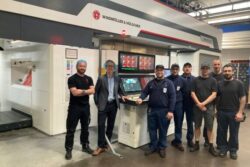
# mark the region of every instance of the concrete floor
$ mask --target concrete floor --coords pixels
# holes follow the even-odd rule
[[[150,166],[159,167],[163,166],[188,167],[249,167],[248,161],[250,157],[250,143],[249,145],[250,133],[249,129],[250,127],[249,117],[246,122],[241,124],[240,133],[240,147],[238,160],[232,160],[228,157],[223,159],[214,157],[209,154],[205,148],[201,147],[200,152],[190,153],[187,148],[184,152],[178,151],[170,145],[167,149],[167,157],[164,159],[160,158],[157,153],[147,157],[144,156],[144,151],[145,147],[135,149],[119,144],[114,144],[116,150],[125,157],[121,159],[113,155],[109,152],[103,154],[97,157],[93,157],[85,153],[81,152],[81,147],[79,143],[79,131],[76,132],[75,141],[72,160],[68,161],[64,160],[64,144],[65,134],[54,136],[48,136],[32,128],[29,128],[0,133],[0,167],[74,167],[80,167],[84,166],[89,167],[117,167],[115,166],[123,167],[134,166],[139,167],[141,166],[146,167]],[[92,130],[90,133],[90,142],[92,147],[96,148],[96,134]],[[169,136],[168,140],[171,141],[173,136]],[[183,144],[186,144],[185,139]]]

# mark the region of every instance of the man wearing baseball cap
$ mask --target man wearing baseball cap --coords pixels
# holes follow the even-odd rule
[[[149,149],[145,153],[146,156],[154,153],[159,152],[161,158],[165,158],[166,155],[165,150],[167,146],[167,142],[166,137],[169,123],[173,116],[174,107],[175,105],[176,95],[174,86],[172,82],[166,78],[164,78],[164,65],[157,65],[155,69],[156,78],[150,81],[143,90],[140,96],[137,100],[137,104],[141,104],[144,99],[149,95],[148,110],[148,127],[149,131],[150,139]]]
[[[191,91],[192,83],[195,78],[192,74],[192,67],[191,63],[188,62],[183,65],[183,72],[182,76],[186,82],[186,87],[185,92],[183,96],[183,113],[185,113],[187,126],[187,132],[186,136],[188,148],[189,146],[190,148],[194,146],[193,139],[194,134],[193,121],[193,108],[194,104],[193,100],[191,96]]]
[[[207,134],[209,142],[209,153],[213,155],[214,156],[218,156],[218,153],[213,146],[213,128],[214,116],[215,112],[213,102],[216,97],[217,93],[217,85],[216,80],[209,75],[210,66],[208,63],[205,63],[201,64],[201,75],[198,77],[194,79],[191,91],[191,95],[195,103],[194,110],[195,133],[195,142],[194,147],[190,148],[191,153],[199,150],[199,140],[201,132],[201,126],[203,117],[204,118],[205,126],[207,129]]]
[[[179,77],[179,72],[180,68],[178,64],[172,64],[171,67],[171,75],[167,77],[167,78],[173,82],[175,88],[176,96],[176,102],[174,110],[174,116],[175,132],[175,136],[174,140],[172,140],[171,144],[176,148],[181,151],[184,151],[184,148],[182,144],[182,134],[183,116],[183,96],[185,92],[186,87],[186,83],[184,79],[180,76]]]

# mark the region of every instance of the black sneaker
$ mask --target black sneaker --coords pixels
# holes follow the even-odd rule
[[[189,145],[187,146],[191,148],[195,146],[194,145],[193,141],[188,141],[187,145]]]
[[[196,142],[193,147],[190,148],[190,152],[194,152],[199,150],[200,149],[199,144],[199,142]]]
[[[208,150],[210,154],[216,157],[217,157],[219,153],[216,151],[214,147],[210,144],[209,150]]]
[[[204,142],[204,147],[207,148],[209,147],[209,142],[207,141]]]
[[[159,152],[159,154],[161,158],[165,158],[166,157],[166,153],[165,149],[160,149]]]
[[[227,153],[226,151],[220,151],[219,153],[219,157],[223,158],[226,157]]]
[[[156,152],[158,150],[150,149],[151,148],[147,149],[144,153],[145,157],[146,156],[150,155]]]
[[[86,144],[82,145],[82,151],[88,153],[88,154],[92,154],[93,152],[93,151],[89,146],[89,144]]]
[[[230,152],[230,158],[234,160],[238,159],[236,158],[238,157],[236,152]]]
[[[67,160],[73,159],[72,158],[72,152],[70,151],[66,151],[65,158]]]

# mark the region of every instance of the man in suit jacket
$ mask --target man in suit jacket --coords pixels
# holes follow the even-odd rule
[[[118,96],[119,94],[123,101],[125,101],[125,97],[123,92],[120,86],[120,78],[114,75],[115,63],[111,60],[107,60],[105,64],[106,71],[105,75],[98,78],[95,88],[94,100],[96,105],[98,109],[98,148],[94,151],[92,155],[95,156],[99,155],[107,149],[107,144],[105,138],[105,123],[107,118],[107,125],[106,134],[109,140],[111,139],[115,121],[117,110],[120,106]]]

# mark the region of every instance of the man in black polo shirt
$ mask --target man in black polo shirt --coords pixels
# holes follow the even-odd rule
[[[77,73],[72,76],[68,79],[68,86],[70,90],[70,100],[68,109],[68,113],[66,125],[67,130],[66,134],[65,145],[66,153],[65,158],[68,160],[72,158],[72,152],[74,140],[74,134],[79,120],[80,120],[81,126],[81,130],[80,139],[82,146],[82,151],[87,153],[92,154],[92,150],[89,146],[88,136],[89,136],[88,128],[90,121],[90,114],[89,95],[93,94],[95,92],[92,78],[86,75],[85,76],[85,72],[87,67],[87,62],[84,60],[79,60],[76,65],[77,71]]]
[[[207,129],[207,134],[209,142],[209,151],[213,156],[217,156],[218,154],[214,148],[213,145],[213,126],[214,116],[215,112],[213,102],[216,97],[217,91],[217,84],[215,79],[209,76],[209,73],[210,65],[206,63],[201,65],[201,76],[198,77],[194,79],[191,91],[191,95],[195,103],[194,110],[195,133],[195,145],[190,150],[191,152],[198,151],[199,149],[199,141],[201,130],[200,130],[202,122],[203,116],[204,118],[205,126]]]
[[[242,82],[233,78],[233,70],[232,66],[229,64],[223,67],[223,72],[225,80],[223,82],[219,83],[218,92],[219,99],[218,104],[218,117],[217,115],[218,123],[218,136],[220,152],[219,156],[224,158],[229,150],[230,154],[231,159],[237,159],[237,152],[239,143],[238,138],[238,137],[240,122],[243,118],[243,112],[246,101],[246,96],[244,86]],[[229,130],[229,140],[227,140],[228,128]]]

